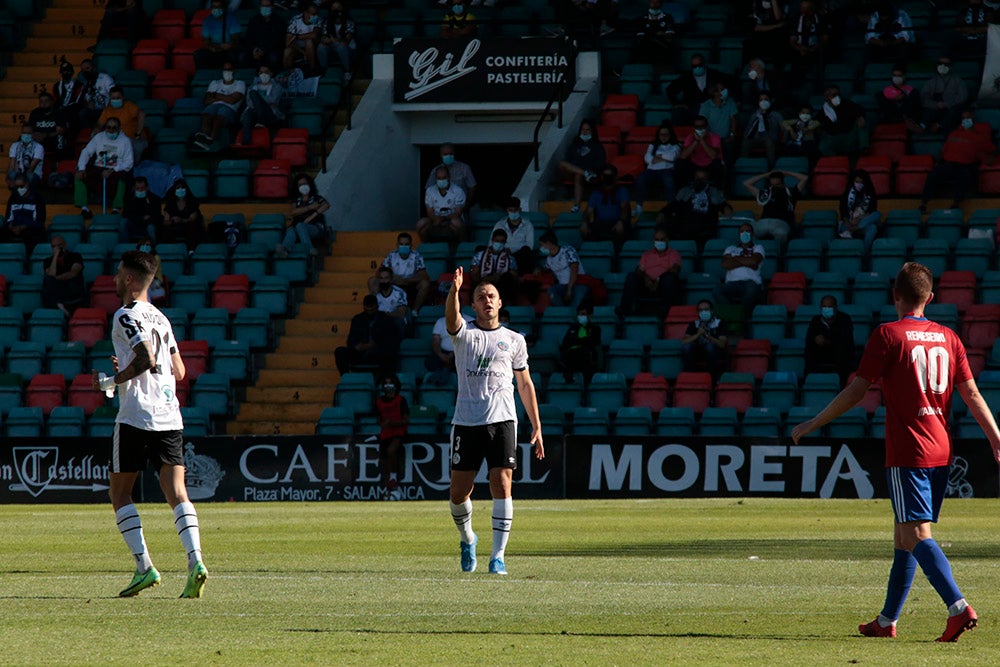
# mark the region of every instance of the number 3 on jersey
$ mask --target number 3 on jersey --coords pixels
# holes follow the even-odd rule
[[[928,349],[922,345],[918,345],[911,349],[911,361],[915,364],[917,377],[921,391],[926,393],[928,389],[935,394],[941,394],[945,392],[948,386],[950,357],[947,349],[941,346],[935,346]]]

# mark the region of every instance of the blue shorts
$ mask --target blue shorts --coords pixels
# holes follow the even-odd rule
[[[950,465],[931,468],[890,467],[886,469],[887,483],[896,523],[919,521],[937,522],[942,502],[948,485]]]

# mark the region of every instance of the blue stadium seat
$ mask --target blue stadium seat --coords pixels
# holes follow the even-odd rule
[[[55,406],[52,410],[46,422],[46,434],[50,437],[63,437],[72,438],[84,436],[86,421],[83,407],[69,406]]]
[[[256,244],[260,244],[269,250],[279,244],[283,238],[286,225],[285,215],[278,213],[259,213],[254,215],[248,227],[248,242]]]
[[[200,243],[195,249],[191,258],[191,272],[193,276],[197,276],[211,282],[226,272],[228,250],[225,243]]]
[[[599,277],[614,270],[614,245],[609,241],[586,241],[581,244],[579,252],[580,261],[587,274]]]
[[[20,310],[10,307],[0,307],[0,346],[9,347],[15,342],[21,339],[21,333],[24,323],[24,316]]]
[[[826,258],[827,270],[831,272],[837,272],[847,275],[854,275],[861,272],[865,253],[864,242],[860,239],[852,239],[834,238],[828,244],[826,250]]]
[[[41,407],[13,407],[7,415],[4,421],[4,432],[7,437],[41,437],[43,430],[43,412]]]
[[[770,371],[765,374],[760,387],[760,405],[765,406],[777,412],[786,413],[796,404],[798,385],[798,379],[794,373],[787,371]]]
[[[53,216],[46,229],[46,234],[49,239],[56,235],[62,236],[65,240],[68,248],[72,249],[79,253],[78,245],[84,241],[83,240],[85,229],[85,222],[82,216],[78,214],[69,215],[67,214],[58,214]],[[47,255],[51,255],[51,248],[41,245]]]
[[[625,405],[626,383],[624,374],[614,372],[607,373],[595,373],[592,377],[587,392],[589,406],[603,410],[608,414],[612,414]]]
[[[46,357],[46,346],[43,342],[29,341],[15,341],[7,352],[6,359],[7,372],[18,374],[25,378],[30,378],[41,373],[44,367],[44,361]]]
[[[799,307],[794,313],[792,325],[792,337],[796,339],[804,339],[813,318],[821,313],[819,304],[806,304]]]
[[[647,341],[654,340],[660,336],[662,329],[662,322],[658,317],[648,316],[631,315],[624,318],[622,325],[622,333],[623,337],[630,340]]]
[[[13,408],[22,405],[23,401],[23,376],[15,373],[0,373],[0,414],[6,415]]]
[[[28,313],[42,308],[42,299],[43,277],[39,275],[7,275],[9,295],[9,305],[23,313]]]
[[[114,432],[117,412],[117,408],[110,406],[98,407],[87,421],[87,434],[89,437],[102,438],[111,438]]]
[[[262,309],[273,315],[284,316],[288,309],[289,280],[282,276],[263,276],[258,279],[251,288],[251,303],[253,307]]]
[[[607,371],[615,373],[620,373],[627,378],[632,378],[642,370],[643,340],[617,339],[610,342],[607,357]]]
[[[925,315],[930,319],[959,333],[959,313],[956,304],[948,303],[930,303],[925,308]]]
[[[815,416],[817,409],[807,406],[796,406],[790,409],[784,427],[784,433],[785,437],[791,437],[791,433],[794,427],[799,424],[809,420]],[[818,437],[828,435],[828,426],[823,426],[805,437]]]
[[[601,407],[588,407],[576,406],[572,412],[572,433],[575,435],[582,435],[605,436],[610,432],[608,411]]]
[[[286,248],[287,256],[276,256],[273,261],[273,272],[275,276],[285,278],[291,283],[303,283],[309,279],[309,258],[313,247],[303,244],[296,244],[290,248]]]
[[[317,435],[340,436],[348,438],[354,435],[354,427],[355,419],[353,410],[348,407],[340,406],[331,406],[323,408],[315,431]]]
[[[681,341],[674,339],[661,339],[650,340],[649,365],[649,372],[672,380],[683,370],[681,356]]]
[[[690,437],[695,430],[695,417],[693,409],[688,407],[667,407],[660,410],[657,420],[656,431],[657,436],[674,437]]]
[[[776,438],[781,436],[781,416],[779,411],[772,407],[751,407],[745,412],[741,427],[741,435],[745,438]]]
[[[801,406],[810,408],[817,412],[827,405],[840,391],[840,376],[835,373],[810,373],[804,378],[800,401]]]
[[[66,317],[62,310],[55,308],[43,308],[34,311],[29,318],[27,332],[27,339],[34,341],[44,343],[46,347],[50,347],[60,342],[65,338]]]
[[[803,213],[801,225],[803,239],[820,242],[821,246],[833,238],[837,225],[837,211],[829,209],[824,210],[811,210]],[[788,271],[801,270],[797,269],[787,268]],[[794,240],[789,242],[789,248]]]
[[[915,209],[891,209],[885,217],[884,226],[884,234],[889,238],[897,238],[903,240],[907,246],[911,246],[919,238],[921,227],[921,214],[919,210]],[[894,276],[898,268],[890,274]],[[881,273],[883,271],[873,268]]]
[[[239,310],[232,321],[232,337],[247,344],[252,349],[270,348],[271,335],[270,314],[264,309],[247,307]]]
[[[250,377],[250,347],[246,341],[238,340],[222,340],[215,343],[210,358],[210,371],[229,377],[234,382],[243,383]]]
[[[419,404],[436,407],[445,420],[449,421],[454,412],[455,400],[457,389],[457,378],[453,375],[448,375],[446,384],[441,385],[431,382],[431,373],[426,373],[423,378],[419,393]]]
[[[758,305],[753,308],[750,321],[751,329],[751,336],[756,339],[779,340],[785,338],[786,323],[788,319],[787,310],[784,305]]]
[[[842,304],[838,308],[852,318],[855,346],[858,347],[862,346],[867,342],[872,330],[872,310],[865,305],[849,304]]]
[[[807,303],[819,305],[822,298],[827,295],[833,295],[837,300],[838,304],[843,304],[847,302],[848,283],[848,273],[832,272],[812,272],[806,299]]]
[[[576,309],[571,306],[550,306],[543,311],[539,323],[539,339],[551,339],[557,342],[561,341],[569,326],[576,322]]]
[[[225,159],[219,161],[215,174],[215,192],[217,197],[229,199],[244,199],[250,196],[250,180],[249,176],[252,171],[250,161],[245,159]],[[263,238],[258,238],[253,232],[253,224],[250,226],[250,241],[255,242],[265,242]],[[278,239],[268,244],[271,248],[280,241],[280,234]],[[285,226],[283,221],[280,229],[282,234]]]
[[[9,282],[12,276],[23,274],[27,257],[26,246],[22,243],[2,243],[0,246],[0,275],[4,275],[8,277]]]
[[[990,269],[993,263],[993,242],[987,238],[959,238],[954,247],[954,265],[956,269],[967,270],[975,272],[977,276],[982,276]]]
[[[786,271],[791,272],[801,272],[810,275],[821,266],[824,252],[824,242],[814,238],[800,238],[790,240],[784,254]],[[825,238],[829,238],[832,233],[831,229],[827,229]]]
[[[550,376],[546,392],[546,402],[558,407],[565,414],[571,414],[574,408],[583,404],[584,389],[583,378],[579,373],[574,375],[571,382],[567,382],[562,375],[557,373]]]
[[[890,297],[889,290],[889,278],[885,273],[860,273],[854,276],[854,283],[851,302],[856,305],[864,307],[871,311],[877,310],[887,303]],[[895,270],[902,266],[902,261]],[[877,243],[881,239],[875,239]]]
[[[961,209],[934,209],[930,213],[925,223],[926,234],[927,238],[937,240],[953,246],[958,240],[964,236],[965,229],[964,214]]]
[[[739,431],[739,423],[736,409],[729,407],[708,407],[703,412],[699,421],[699,435],[705,436],[734,437]]]
[[[86,349],[82,340],[72,342],[59,342],[53,345],[49,351],[47,357],[48,372],[52,374],[62,374],[69,382],[76,376],[85,372],[84,365],[86,354]]]
[[[416,404],[409,405],[410,415],[408,429],[408,435],[411,437],[416,437],[437,436],[441,431],[439,411],[433,406],[428,406]]]
[[[200,309],[205,307],[208,299],[208,282],[204,277],[196,276],[181,275],[173,279],[170,292],[171,307],[183,310],[189,314],[193,314]]]
[[[224,416],[230,413],[230,378],[220,374],[206,372],[201,374],[193,385],[191,391],[191,401],[193,406],[205,408],[213,416]]]
[[[931,271],[936,280],[949,268],[949,257],[951,253],[951,248],[948,242],[932,238],[918,239],[914,242],[910,258],[927,266]]]
[[[204,407],[198,406],[183,406],[180,408],[183,422],[183,434],[185,438],[190,437],[202,437],[211,435],[211,417],[208,411]]]
[[[866,437],[868,429],[868,418],[867,413],[863,407],[858,406],[850,409],[833,421],[827,426],[829,436],[836,438],[862,438]]]
[[[260,277],[267,274],[268,258],[270,251],[269,247],[261,243],[248,243],[239,244],[234,251],[231,262],[232,266],[231,273],[247,275],[250,281],[254,282]]]
[[[614,424],[614,434],[617,436],[644,436],[650,434],[652,427],[652,415],[649,407],[622,407],[618,411],[615,417]]]
[[[223,308],[200,308],[194,314],[191,321],[190,339],[195,340],[203,340],[208,342],[211,348],[228,339],[228,311]]]

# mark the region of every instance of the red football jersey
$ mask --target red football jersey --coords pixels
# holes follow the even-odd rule
[[[952,394],[956,385],[972,379],[964,346],[955,331],[924,318],[907,316],[898,321],[881,325],[871,334],[856,374],[872,382],[880,381],[886,409],[886,466],[927,468],[949,465],[952,457],[950,436],[947,421],[950,414]]]

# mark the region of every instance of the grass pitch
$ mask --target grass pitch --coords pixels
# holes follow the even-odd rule
[[[855,630],[879,611],[892,556],[889,501],[745,500],[515,501],[515,520],[507,557],[508,577],[488,575],[490,503],[477,501],[473,522],[480,537],[479,570],[470,575],[459,572],[457,536],[445,503],[205,504],[198,506],[209,579],[203,600],[179,600],[186,564],[166,506],[141,505],[146,537],[164,583],[129,600],[115,597],[131,578],[132,564],[108,506],[2,506],[0,517],[0,663],[7,664],[373,665],[849,665],[983,665],[996,663],[1000,613],[997,556],[1000,551],[997,500],[948,500],[936,537],[950,557],[961,589],[982,617],[980,627],[949,646],[933,643],[946,623],[944,606],[919,571],[895,640],[861,638]]]

